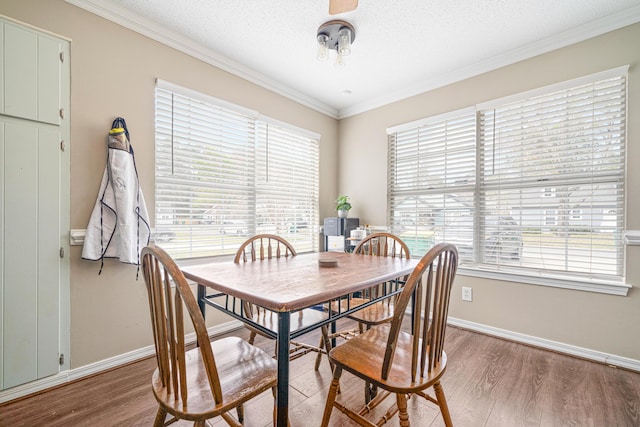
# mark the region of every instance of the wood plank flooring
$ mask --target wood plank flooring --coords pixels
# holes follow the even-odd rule
[[[445,347],[450,362],[442,382],[454,424],[458,427],[569,426],[640,427],[640,373],[615,368],[499,339],[449,326]],[[157,407],[150,388],[150,376],[155,367],[155,358],[150,358],[32,396],[0,406],[0,426],[151,426]],[[319,426],[332,374],[325,358],[318,373],[313,370],[315,354],[309,354],[291,362],[290,415],[292,427]],[[410,417],[413,426],[444,426],[437,407],[415,396],[409,401]],[[264,393],[245,407],[245,426],[271,426],[272,394]],[[339,400],[357,407],[363,403],[363,381],[344,373],[341,385],[342,391]],[[351,426],[355,424],[334,409],[331,426]],[[272,352],[274,343],[258,337],[257,344]],[[213,419],[210,424],[216,427],[227,425],[222,419]],[[319,338],[314,334],[308,334],[304,340],[314,344]],[[230,334],[249,337],[244,328]],[[398,426],[397,416],[386,425]],[[175,426],[185,426],[191,423],[179,422]]]

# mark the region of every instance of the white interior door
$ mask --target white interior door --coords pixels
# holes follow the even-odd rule
[[[1,224],[0,240],[0,389],[6,389],[57,373],[68,364],[68,306],[69,271],[68,262],[69,190],[68,119],[62,119],[62,112],[69,104],[69,89],[68,42],[12,22],[0,21],[2,29],[0,67],[2,109],[0,117],[0,218]],[[66,352],[67,362],[63,361]]]

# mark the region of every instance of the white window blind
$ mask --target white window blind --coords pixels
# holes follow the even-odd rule
[[[389,226],[392,232],[400,237],[409,245],[412,255],[420,256],[433,246],[434,242],[447,240],[453,232],[458,232],[471,246],[473,239],[473,224],[476,170],[475,128],[476,118],[474,109],[467,109],[393,129],[389,136],[388,183]]]
[[[619,282],[623,279],[624,253],[622,239],[624,225],[626,110],[626,66],[618,69],[480,105],[475,108],[389,128],[389,180],[388,199],[390,228],[411,246],[412,254],[421,255],[435,242],[446,240],[457,245],[464,267],[526,276]]]
[[[318,244],[318,139],[316,135],[291,127],[268,125],[253,112],[165,83],[156,87],[156,152],[155,193],[156,239],[175,259],[233,254],[244,240],[256,233],[267,232],[281,235],[291,241],[298,252],[317,250]],[[287,149],[280,148],[288,143]]]
[[[621,240],[624,222],[625,135],[626,123],[626,72],[600,79],[596,75],[592,81],[479,110],[479,157],[481,185],[479,195],[480,239],[486,243],[480,246],[479,262],[501,268],[519,267],[533,270],[536,274],[545,271],[576,276],[610,279],[622,277],[624,256]]]
[[[271,233],[283,235],[293,244],[297,252],[314,251],[318,249],[318,230],[315,225],[319,223],[319,173],[318,169],[319,149],[317,139],[300,132],[295,132],[272,122],[259,122],[257,126],[256,181],[257,233]]]

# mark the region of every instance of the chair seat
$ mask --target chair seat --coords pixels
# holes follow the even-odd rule
[[[380,325],[381,324],[390,322],[394,314],[394,308],[393,304],[386,302],[380,302],[364,308],[348,316],[348,317],[352,319],[370,326]]]
[[[369,301],[369,299],[360,297],[351,297],[348,299],[341,299],[338,304],[337,300],[330,303],[331,311],[335,313],[341,313],[353,308],[357,307]],[[325,304],[325,310],[327,310],[328,304]]]
[[[170,388],[162,386],[158,370],[153,373],[152,386],[156,399],[167,408],[168,412],[188,420],[196,420],[204,418],[211,418],[236,407],[248,399],[272,388],[277,379],[277,362],[269,355],[262,350],[237,337],[230,337],[215,341],[210,344],[214,354],[217,370],[219,374],[222,393],[224,401],[216,406],[213,399],[200,351],[197,347],[185,353],[187,369],[187,386],[190,391],[186,402],[182,402],[180,396],[174,396]]]
[[[440,380],[446,369],[447,357],[443,349],[450,295],[458,263],[457,249],[452,244],[438,243],[426,253],[407,278],[398,296],[394,298],[394,313],[391,322],[375,326],[331,350],[328,355],[333,368],[333,377],[325,406],[321,427],[328,427],[333,409],[337,409],[362,426],[381,426],[398,413],[400,427],[410,426],[407,401],[410,395],[418,395],[439,407],[445,426],[449,427],[453,425],[443,389]],[[365,381],[365,407],[356,409],[336,400],[340,387],[340,380],[343,372],[349,372]],[[404,316],[413,301],[411,321],[411,329],[415,336],[403,331]],[[391,395],[395,393],[395,401],[384,413],[375,409]],[[388,248],[388,242],[381,246],[379,240],[375,252],[371,248],[375,243],[370,243],[369,254],[381,254],[380,247]],[[376,233],[369,236],[370,240],[395,237],[386,233]],[[404,250],[404,244],[400,241],[401,246],[408,256],[408,250]],[[430,394],[427,389],[432,389],[434,395]],[[389,253],[385,248],[382,253]],[[384,390],[378,394],[377,389]],[[372,422],[371,417],[378,418]]]
[[[380,344],[386,342],[391,327],[386,324],[377,326],[332,349],[330,353],[330,360],[337,365],[357,376],[377,386],[395,393],[410,393],[423,390],[429,387],[441,377],[445,370],[447,359],[444,350],[440,362],[427,377],[417,377],[413,383],[407,373],[411,371],[412,353],[411,335],[400,330],[396,351],[388,378],[384,380],[381,376],[386,347]]]

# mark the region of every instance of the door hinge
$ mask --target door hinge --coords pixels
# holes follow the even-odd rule
[[[60,61],[64,63],[64,52],[60,52]]]
[[[65,149],[65,143],[63,139],[60,143],[60,147],[61,151],[63,151],[64,153]]]
[[[63,119],[64,119],[64,115],[65,113],[64,108],[60,108],[59,113],[60,117]]]
[[[63,365],[64,363],[64,354],[60,354],[59,357],[59,365]]]
[[[62,247],[61,247],[59,252],[60,258],[64,258],[65,252],[64,248]]]

